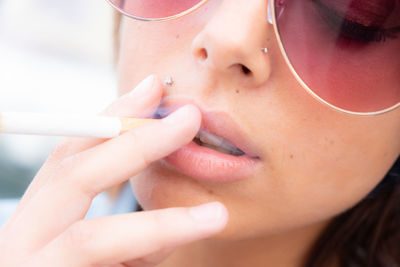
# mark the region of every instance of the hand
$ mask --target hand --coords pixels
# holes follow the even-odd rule
[[[195,106],[189,105],[174,112],[166,118],[133,130],[112,139],[106,140],[90,138],[69,138],[58,144],[36,176],[21,200],[17,209],[4,227],[0,229],[0,266],[42,266],[73,267],[96,266],[153,266],[159,263],[176,247],[190,242],[212,236],[224,228],[229,218],[226,209],[222,204],[215,202],[192,208],[172,208],[161,210],[139,212],[86,220],[84,218],[93,198],[99,193],[110,187],[121,183],[143,170],[151,163],[166,156],[192,140],[199,129],[201,118],[200,112]],[[145,117],[151,116],[160,102],[163,92],[161,83],[153,76],[141,83],[133,92],[120,98],[104,111],[104,114],[116,116]]]

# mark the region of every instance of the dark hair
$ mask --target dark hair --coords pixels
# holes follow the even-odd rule
[[[400,156],[398,158],[383,180],[378,184],[374,190],[355,206],[343,213],[337,216],[327,227],[314,244],[304,265],[306,267],[324,267],[331,266],[332,262],[337,262],[340,267],[400,267]]]

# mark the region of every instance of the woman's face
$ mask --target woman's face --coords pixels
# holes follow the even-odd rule
[[[267,1],[259,0],[228,1],[212,0],[195,12],[176,20],[164,22],[142,22],[126,18],[122,22],[119,67],[119,89],[121,94],[129,91],[144,78],[150,74],[155,74],[162,78],[170,74],[174,80],[174,85],[165,89],[165,103],[176,101],[182,104],[189,102],[197,104],[203,111],[228,114],[241,131],[242,138],[249,143],[257,157],[256,167],[247,175],[235,181],[216,182],[197,179],[178,170],[164,161],[157,162],[131,180],[136,197],[145,210],[198,204],[210,201],[220,201],[226,205],[231,216],[227,227],[218,238],[238,239],[271,234],[323,223],[357,203],[379,183],[400,153],[400,109],[375,117],[360,117],[337,112],[318,102],[301,87],[291,74],[282,57],[272,27],[267,21]],[[269,47],[267,55],[261,51],[261,47]],[[244,71],[243,65],[250,71]]]

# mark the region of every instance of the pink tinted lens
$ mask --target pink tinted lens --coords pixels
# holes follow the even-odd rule
[[[400,102],[400,1],[395,0],[275,0],[275,11],[279,35],[286,54],[294,70],[302,80],[314,93],[327,102],[337,107],[354,112],[373,112],[382,110],[392,107]]]
[[[194,7],[202,2],[202,0],[109,0],[115,7],[124,12],[132,16],[141,18],[154,19],[165,18],[173,16],[181,13]]]

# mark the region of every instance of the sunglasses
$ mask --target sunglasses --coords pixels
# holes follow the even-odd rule
[[[343,112],[356,115],[378,115],[395,109],[400,106],[400,0],[270,0],[268,4],[267,19],[273,27],[282,54],[291,71],[302,87],[314,97],[330,107]],[[155,21],[164,21],[178,18],[190,13],[206,4],[209,0],[106,0],[116,9],[127,16],[138,20]]]

